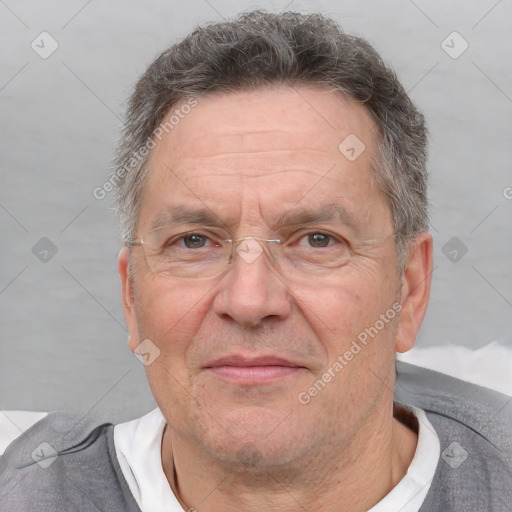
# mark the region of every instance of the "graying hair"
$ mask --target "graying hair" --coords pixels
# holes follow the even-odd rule
[[[139,210],[147,171],[148,141],[154,141],[154,134],[170,110],[191,100],[215,92],[234,92],[274,85],[306,85],[326,87],[338,91],[346,97],[366,106],[378,128],[377,153],[373,167],[374,182],[387,197],[390,205],[396,238],[397,266],[402,270],[410,243],[419,233],[428,229],[427,169],[427,132],[423,116],[415,107],[394,72],[365,39],[344,33],[336,22],[319,14],[304,14],[289,12],[278,14],[258,10],[242,14],[234,20],[215,23],[200,27],[162,53],[147,69],[139,80],[131,97],[121,140],[116,154],[117,214],[120,222],[123,242],[128,243],[136,234]]]

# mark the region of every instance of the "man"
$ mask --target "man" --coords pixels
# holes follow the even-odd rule
[[[412,348],[427,307],[432,269],[432,238],[428,231],[425,123],[393,73],[365,40],[344,34],[336,24],[320,15],[249,13],[235,20],[202,27],[165,52],[145,71],[132,97],[117,161],[118,209],[124,244],[118,259],[130,349],[142,358],[158,408],[144,417],[124,424],[93,427],[64,415],[51,414],[10,445],[0,463],[2,510],[219,511],[409,511],[510,510],[512,477],[509,397],[438,374],[401,365],[396,386],[395,354]]]

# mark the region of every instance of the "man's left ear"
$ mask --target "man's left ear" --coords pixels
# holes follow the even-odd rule
[[[433,260],[433,238],[429,232],[422,232],[417,237],[409,249],[408,257],[402,278],[401,295],[402,308],[399,319],[397,335],[395,341],[395,352],[406,352],[414,346],[420,326],[424,318],[429,300]]]

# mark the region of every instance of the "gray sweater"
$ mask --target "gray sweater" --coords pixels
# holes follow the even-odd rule
[[[512,398],[507,396],[442,374],[397,361],[398,380],[395,389],[395,401],[419,407],[425,410],[440,439],[442,456],[439,461],[430,489],[420,512],[512,512]],[[116,456],[113,435],[114,426],[110,423],[96,424],[87,418],[61,413],[51,413],[10,444],[0,461],[0,512],[58,512],[62,511],[99,512],[140,512],[121,470]]]

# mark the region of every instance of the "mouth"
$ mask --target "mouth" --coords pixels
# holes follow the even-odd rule
[[[221,358],[212,362],[207,364],[204,369],[216,377],[235,383],[249,385],[254,385],[271,382],[291,376],[307,369],[298,363],[293,362],[279,357],[271,356],[265,356],[253,358],[235,355]]]

